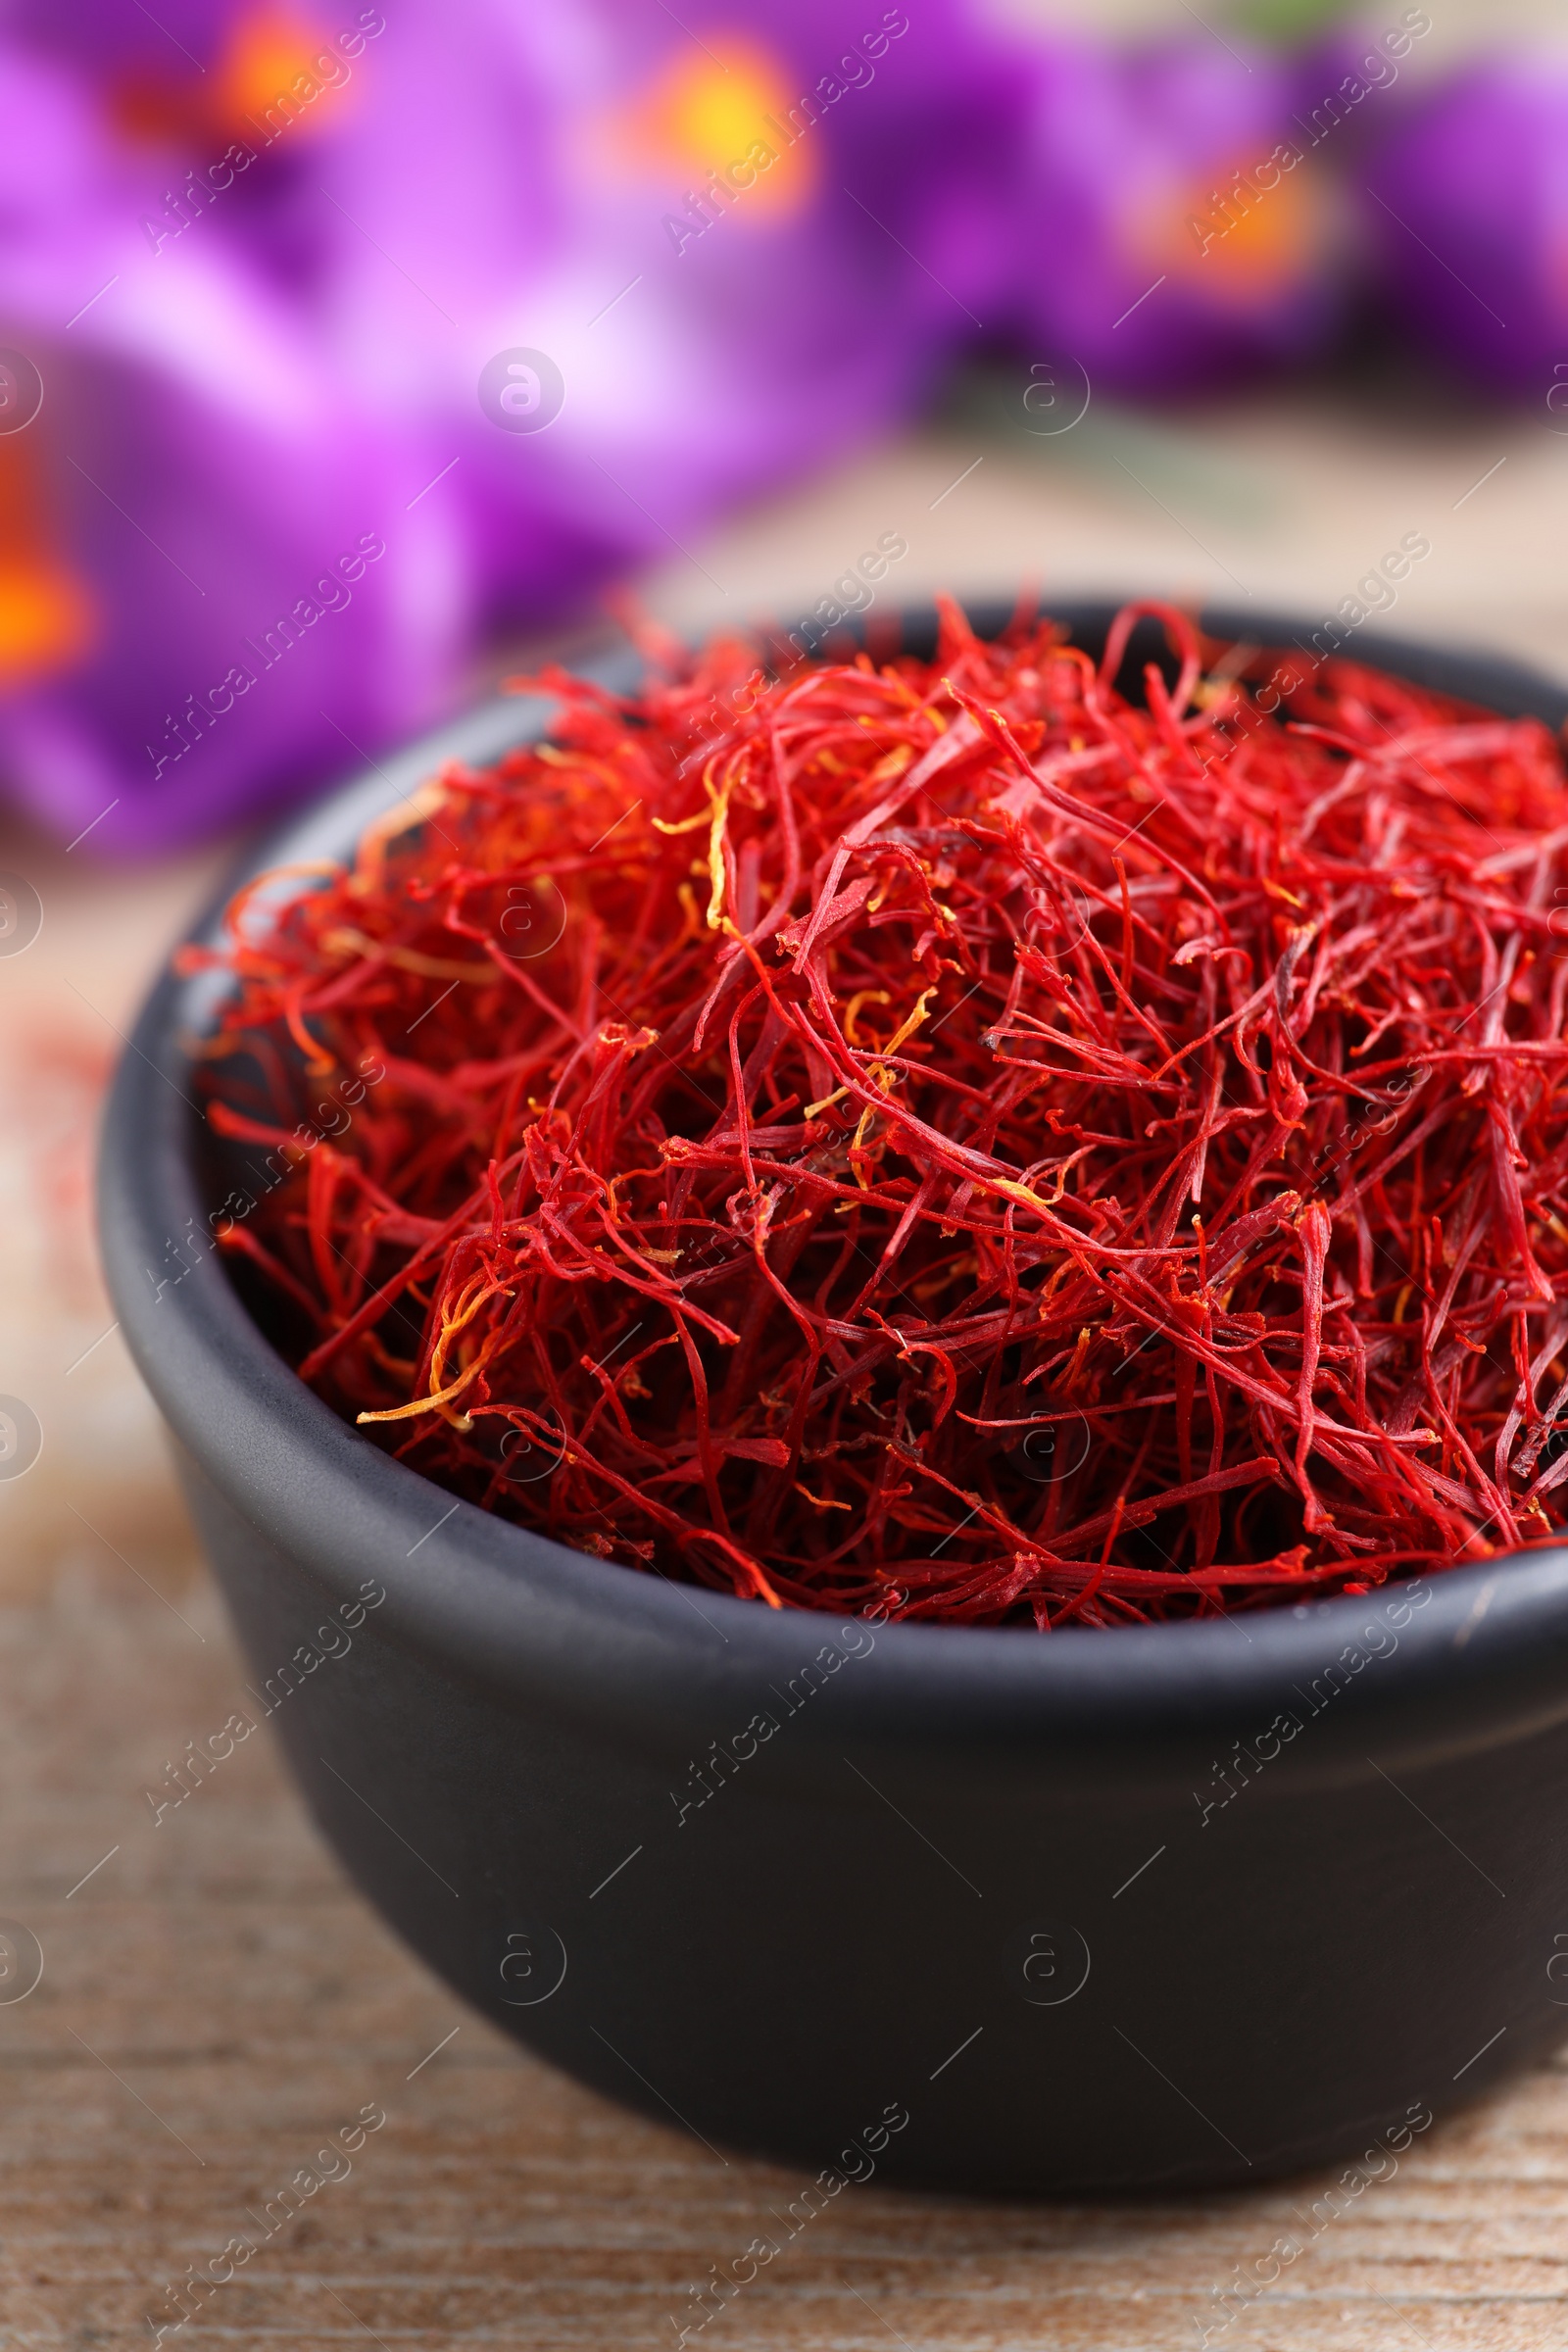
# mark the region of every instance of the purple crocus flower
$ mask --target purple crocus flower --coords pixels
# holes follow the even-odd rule
[[[44,355],[48,400],[31,448],[43,505],[52,513],[51,557],[82,590],[87,614],[60,667],[17,679],[0,709],[0,758],[15,792],[69,840],[92,828],[96,847],[153,848],[211,829],[297,792],[429,717],[447,692],[466,646],[464,563],[447,516],[404,511],[424,463],[407,443],[379,442],[285,338],[262,302],[238,298],[231,282],[209,293],[187,323],[212,334],[249,398],[224,400],[222,387],[146,348],[88,347],[60,368]]]
[[[5,618],[0,634],[0,761],[12,792],[68,840],[90,827],[98,847],[151,847],[206,830],[301,788],[429,712],[463,653],[467,610],[448,523],[405,513],[427,460],[416,438],[386,433],[346,400],[296,306],[229,244],[189,240],[176,257],[156,249],[141,228],[142,165],[104,137],[93,92],[35,57],[0,47],[0,104],[20,131],[0,159],[0,343],[23,352],[44,381],[43,409],[23,429],[0,435],[0,492],[7,508]]]
[[[1382,285],[1396,318],[1471,379],[1549,405],[1554,429],[1562,429],[1568,396],[1568,57],[1559,52],[1504,56],[1467,68],[1391,130],[1367,172],[1366,227],[1382,265]]]
[[[170,244],[149,234],[170,159],[142,141],[108,136],[102,88],[10,43],[0,46],[0,103],[18,131],[0,156],[0,344],[23,353],[44,381],[43,409],[24,428],[0,435],[0,497],[8,522],[0,579],[0,762],[10,791],[69,841],[90,829],[95,849],[151,848],[206,831],[303,790],[431,714],[448,693],[466,647],[472,607],[450,516],[408,512],[408,502],[436,468],[418,438],[354,407],[301,306],[220,222]]]
[[[468,516],[491,612],[525,618],[560,610],[557,553],[565,534],[625,560],[681,549],[716,511],[908,413],[946,351],[995,314],[1006,250],[1002,232],[1022,105],[1007,54],[953,0],[907,15],[869,0],[859,21],[822,0],[784,13],[755,0],[666,14],[613,0],[573,10],[568,34],[487,0],[469,0],[459,39],[450,14],[415,20],[382,46],[376,105],[346,128],[329,183],[349,212],[328,229],[342,365],[371,399],[383,383],[426,418],[455,461],[450,492]],[[539,432],[504,430],[476,394],[485,364],[506,351],[543,352],[561,373],[559,416]],[[466,123],[464,155],[439,174],[409,168],[432,118]],[[367,278],[356,221],[369,220],[399,271]],[[537,133],[520,143],[515,128],[526,89]]]
[[[35,626],[0,675],[0,759],[21,797],[69,839],[91,825],[95,846],[160,846],[310,788],[450,704],[486,621],[569,613],[605,577],[679,546],[724,504],[867,433],[918,398],[944,350],[993,313],[1020,78],[956,0],[906,16],[877,0],[846,34],[842,7],[805,0],[784,25],[758,0],[673,18],[607,0],[552,14],[486,0],[396,12],[348,5],[318,44],[250,8],[186,3],[161,14],[172,51],[137,28],[64,50],[43,17],[0,47],[8,119],[46,129],[0,161],[0,340],[25,348],[49,386],[43,415],[0,447],[11,509],[29,519]],[[540,385],[524,350],[560,381],[560,415],[516,417],[479,390],[487,368]]]
[[[1298,73],[1286,59],[1258,50],[1244,60],[1211,41],[1181,40],[1117,54],[1079,44],[1053,46],[1039,60],[1019,238],[1022,325],[1031,342],[1057,363],[1077,362],[1098,388],[1161,395],[1223,383],[1267,362],[1300,357],[1322,344],[1337,313],[1330,271],[1332,208],[1310,153],[1310,133],[1294,120],[1299,92]]]

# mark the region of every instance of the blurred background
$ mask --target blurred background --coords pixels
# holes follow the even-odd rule
[[[1312,0],[6,0],[0,22],[0,974],[2,1389],[28,1401],[45,1432],[41,1459],[0,1486],[4,1589],[185,1570],[186,1546],[152,1418],[112,1327],[88,1238],[92,1131],[105,1075],[168,939],[250,830],[589,629],[625,588],[675,626],[836,616],[873,593],[850,568],[880,550],[883,606],[932,590],[1161,593],[1494,646],[1560,671],[1568,662],[1561,527],[1568,468],[1568,45],[1549,0],[1384,0],[1352,11]],[[1421,548],[1396,592],[1372,569],[1399,546]]]

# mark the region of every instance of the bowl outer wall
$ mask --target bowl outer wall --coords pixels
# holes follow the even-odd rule
[[[183,1035],[204,1025],[211,992],[167,970],[152,992],[114,1082],[99,1167],[101,1234],[109,1287],[131,1353],[180,1445],[232,1506],[338,1601],[373,1578],[387,1589],[382,1630],[493,1692],[543,1700],[625,1740],[683,1750],[746,1721],[819,1652],[871,1639],[837,1620],[680,1587],[566,1548],[447,1494],[360,1436],[301,1382],[254,1324],[212,1249],[192,1147],[195,1114]],[[1200,1779],[1229,1740],[1254,1736],[1311,1692],[1334,1691],[1292,1757],[1295,1788],[1369,1778],[1368,1745],[1392,1766],[1461,1756],[1568,1720],[1568,1548],[1453,1569],[1425,1580],[1426,1603],[1413,1610],[1396,1588],[1225,1620],[1051,1634],[915,1625],[881,1627],[852,1674],[833,1674],[778,1763],[803,1788],[838,1771],[846,1739],[920,1780],[983,1790],[1001,1769],[1022,1786],[1132,1794]],[[244,861],[244,872],[345,851],[364,825],[451,759],[479,762],[545,730],[550,705],[532,698],[490,706],[360,778],[282,829]],[[1567,707],[1558,688],[1503,663],[1368,637],[1365,657],[1426,684],[1560,725]],[[1204,613],[1212,632],[1288,645],[1311,625],[1254,615]],[[624,652],[577,664],[623,690],[636,673]],[[1091,643],[1115,607],[1057,608]],[[191,936],[213,936],[216,907]]]

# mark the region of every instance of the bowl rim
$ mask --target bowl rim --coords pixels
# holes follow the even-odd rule
[[[390,1603],[378,1625],[495,1694],[547,1701],[666,1745],[736,1730],[783,1692],[825,1695],[786,1745],[806,1771],[848,1736],[964,1774],[1006,1761],[1019,1776],[1112,1792],[1199,1771],[1216,1750],[1310,1708],[1313,1737],[1296,1760],[1295,1782],[1365,1778],[1372,1734],[1388,1760],[1433,1761],[1544,1730],[1568,1717],[1568,1546],[1498,1557],[1365,1594],[1304,1601],[1239,1617],[1051,1633],[919,1623],[873,1626],[692,1588],[568,1548],[458,1497],[378,1449],[303,1384],[250,1317],[212,1245],[194,1158],[185,1035],[204,1021],[203,978],[177,978],[166,962],[120,1060],[104,1116],[99,1160],[99,1233],[111,1297],[133,1358],[188,1463],[323,1594],[341,1603],[378,1586]],[[498,699],[362,772],[251,846],[186,938],[208,939],[237,881],[285,860],[339,855],[365,824],[452,760],[479,764],[545,731],[553,704],[534,696]],[[1516,664],[1367,633],[1356,655],[1419,682],[1564,723],[1568,693]],[[1204,608],[1205,629],[1284,646],[1301,622]],[[622,641],[569,662],[608,685],[629,686],[641,666]],[[1048,609],[1084,634],[1102,629],[1119,604],[1100,597],[1053,599]],[[1011,604],[976,598],[965,605],[982,635],[1002,626]],[[934,608],[912,601],[898,615],[912,630],[930,627]]]

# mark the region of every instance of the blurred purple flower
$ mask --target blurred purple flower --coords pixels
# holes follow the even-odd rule
[[[467,609],[462,552],[440,512],[403,512],[418,468],[409,448],[384,446],[305,370],[289,368],[274,323],[225,290],[201,315],[250,399],[224,399],[222,386],[177,375],[145,352],[99,350],[50,379],[44,487],[72,577],[85,583],[90,616],[77,657],[55,674],[20,681],[0,709],[0,759],[19,797],[68,840],[92,827],[95,848],[156,849],[288,799],[426,719],[445,696],[465,649]]]
[[[1333,210],[1310,159],[1310,134],[1294,119],[1301,88],[1298,67],[1262,50],[1244,60],[1213,41],[1181,41],[1119,54],[1065,42],[1041,53],[1028,149],[1027,189],[1018,226],[1023,331],[1054,360],[1075,359],[1098,388],[1159,395],[1221,384],[1270,362],[1298,358],[1323,344],[1338,313],[1331,269]]]
[[[1486,61],[1451,80],[1392,130],[1369,172],[1366,224],[1383,264],[1382,283],[1395,316],[1461,371],[1483,384],[1545,400],[1555,381],[1554,367],[1568,361],[1568,56],[1560,51]]]
[[[13,793],[68,840],[92,826],[95,847],[153,847],[207,830],[303,788],[428,714],[462,659],[470,608],[449,518],[405,510],[434,468],[415,436],[390,434],[347,402],[297,311],[228,245],[191,241],[176,261],[154,250],[139,228],[134,171],[94,138],[86,99],[43,67],[0,53],[0,104],[33,126],[36,153],[8,151],[0,168],[0,341],[24,350],[45,379],[43,411],[24,430],[0,436],[0,762]],[[385,546],[372,567],[362,560],[367,536]]]
[[[49,389],[39,421],[0,443],[0,499],[25,589],[0,641],[0,758],[17,793],[68,839],[92,825],[94,846],[158,847],[306,790],[431,716],[460,692],[480,629],[501,619],[565,617],[610,574],[678,547],[721,506],[875,428],[920,395],[942,352],[1000,301],[1022,85],[1006,50],[977,30],[962,0],[936,0],[914,21],[869,0],[860,22],[825,0],[802,0],[785,24],[763,0],[657,18],[623,0],[534,13],[498,0],[402,10],[394,24],[353,0],[308,28],[273,12],[182,0],[150,32],[104,9],[104,41],[63,40],[35,2],[0,49],[0,95],[23,136],[0,161],[0,335],[35,358]],[[499,431],[477,398],[484,364],[517,346],[546,351],[564,379],[562,415],[538,434]]]
[[[560,609],[558,551],[564,533],[602,551],[605,564],[672,553],[721,508],[865,435],[914,405],[953,343],[974,332],[1001,294],[1005,208],[1022,111],[1011,55],[978,28],[964,0],[938,0],[912,17],[871,0],[853,18],[839,0],[806,0],[786,16],[769,0],[682,9],[681,21],[618,0],[573,10],[570,37],[495,0],[468,0],[457,39],[451,13],[416,20],[377,63],[377,104],[346,128],[327,183],[346,210],[329,228],[340,364],[370,401],[391,384],[401,405],[438,422],[456,464],[450,497],[467,514],[491,614],[530,619]],[[566,391],[559,419],[538,436],[498,432],[474,394],[485,362],[507,348],[543,349],[562,370]],[[466,122],[464,157],[438,172],[409,169],[432,119]],[[358,223],[369,220],[399,270],[369,276]],[[536,135],[519,142],[516,124],[528,107]]]

